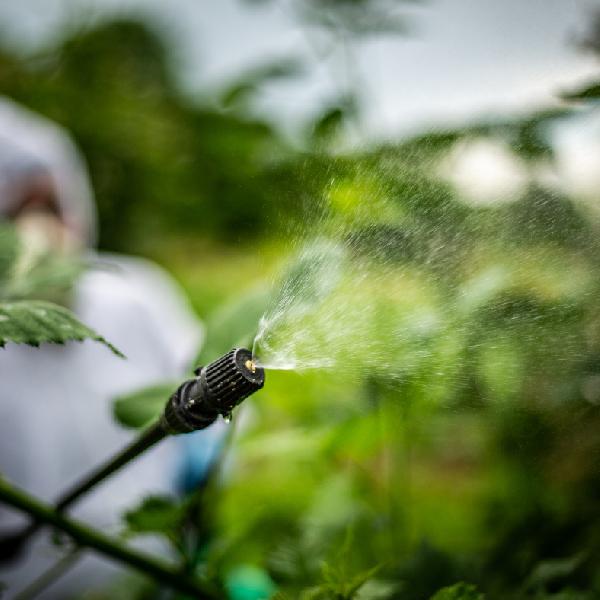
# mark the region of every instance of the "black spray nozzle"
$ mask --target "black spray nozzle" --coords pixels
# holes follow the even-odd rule
[[[196,378],[184,382],[169,399],[161,421],[163,428],[170,433],[183,433],[205,428],[215,421],[219,415],[228,417],[233,409],[246,398],[263,387],[265,378],[264,370],[256,365],[249,350],[237,347],[208,365],[195,370]]]

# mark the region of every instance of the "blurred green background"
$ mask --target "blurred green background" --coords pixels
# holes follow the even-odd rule
[[[274,60],[198,100],[179,90],[168,44],[157,29],[132,18],[115,18],[87,28],[69,28],[58,41],[27,56],[0,48],[0,90],[9,96],[69,129],[87,161],[99,209],[101,249],[148,256],[169,270],[184,288],[209,332],[199,360],[211,359],[238,343],[250,343],[269,298],[270,281],[287,262],[294,231],[309,230],[323,207],[342,218],[349,207],[383,198],[395,209],[393,218],[383,214],[357,236],[354,251],[392,268],[384,290],[372,290],[382,330],[417,321],[427,312],[431,327],[409,329],[389,350],[391,359],[401,366],[401,377],[366,371],[357,379],[335,371],[275,372],[249,409],[219,476],[203,492],[198,522],[202,534],[191,564],[233,599],[277,597],[429,599],[441,588],[463,581],[478,587],[458,586],[439,594],[438,598],[511,598],[600,599],[600,255],[597,198],[570,196],[547,175],[557,160],[551,131],[597,106],[599,85],[587,84],[550,109],[521,111],[515,117],[491,118],[383,143],[348,144],[348,135],[361,111],[361,100],[350,86],[292,139],[249,109],[249,98],[273,78],[298,76],[298,64]],[[384,2],[314,2],[302,17],[350,43],[362,35],[400,34],[399,23],[385,19]],[[478,197],[453,178],[469,150],[484,142],[508,159],[521,176],[519,187]],[[105,597],[130,596],[119,586]],[[593,30],[587,47],[600,45]],[[158,533],[174,534],[165,524]]]

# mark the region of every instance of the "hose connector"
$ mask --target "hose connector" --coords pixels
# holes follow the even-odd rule
[[[246,398],[263,387],[265,379],[264,369],[255,365],[250,350],[242,348],[235,348],[220,358],[206,366],[196,369],[196,378],[186,381],[176,390],[167,403],[160,424],[168,434],[186,433],[206,428],[221,415],[228,418],[232,410]]]

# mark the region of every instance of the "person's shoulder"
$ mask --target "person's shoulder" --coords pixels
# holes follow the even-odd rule
[[[145,330],[160,340],[177,355],[178,361],[185,362],[192,360],[199,348],[203,337],[203,326],[194,313],[183,291],[164,269],[146,259],[121,255],[100,253],[89,257],[88,261],[89,267],[78,283],[76,291],[76,311],[83,320],[93,326],[112,329],[117,326],[132,332]]]
[[[183,293],[179,286],[166,270],[155,263],[142,257],[103,252],[96,254],[91,263],[91,273],[101,272],[122,279],[133,289],[140,291],[146,289],[159,290],[176,298],[177,303],[182,301]]]

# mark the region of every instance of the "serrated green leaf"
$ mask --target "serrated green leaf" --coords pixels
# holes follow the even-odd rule
[[[147,496],[139,506],[125,513],[124,518],[128,528],[129,532],[138,533],[155,533],[168,534],[174,531],[181,525],[186,513],[186,505],[166,496]]]
[[[50,343],[63,344],[69,341],[81,341],[89,339],[102,343],[119,357],[125,357],[121,352],[96,332],[82,323],[68,310],[53,303],[42,301],[20,301],[9,303],[0,303],[0,347],[4,347],[9,342],[38,346],[43,343]]]
[[[483,600],[485,599],[484,595],[477,591],[476,586],[462,582],[452,585],[441,589],[432,596],[430,600]]]
[[[121,396],[115,399],[113,405],[113,414],[115,418],[121,425],[131,428],[139,428],[144,427],[155,421],[162,413],[168,399],[175,389],[177,384],[170,382],[147,387],[127,395]]]

